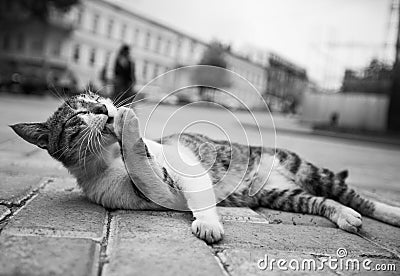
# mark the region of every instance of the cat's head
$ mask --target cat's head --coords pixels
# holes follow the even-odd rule
[[[61,105],[47,121],[36,123],[21,123],[10,126],[18,135],[28,142],[48,151],[51,156],[60,161],[68,168],[72,166],[80,165],[86,160],[101,155],[106,148],[117,141],[112,130],[113,120],[117,113],[117,109],[110,100],[93,93],[89,92],[87,94],[83,94],[69,98]]]

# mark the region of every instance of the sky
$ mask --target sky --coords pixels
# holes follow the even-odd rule
[[[231,44],[233,48],[244,52],[252,47],[267,51],[275,52],[307,70],[309,77],[323,87],[328,88],[339,88],[345,68],[360,68],[368,64],[371,59],[375,57],[392,62],[394,53],[394,41],[397,24],[390,16],[391,0],[238,0],[114,0],[113,2],[186,33],[199,38],[207,42],[214,39]]]

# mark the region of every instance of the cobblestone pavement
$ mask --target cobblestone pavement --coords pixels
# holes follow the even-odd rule
[[[398,275],[400,267],[400,229],[367,218],[363,218],[363,229],[360,235],[349,234],[336,228],[332,223],[321,217],[282,212],[265,209],[251,210],[247,208],[219,208],[226,234],[223,242],[210,246],[193,236],[190,229],[191,217],[188,213],[167,212],[107,210],[88,201],[83,195],[65,169],[44,152],[18,139],[6,125],[20,121],[44,120],[57,105],[56,101],[48,99],[16,99],[0,96],[0,215],[0,275],[254,275],[278,275],[292,271],[278,270],[276,262],[273,270],[260,270],[257,265],[259,259],[280,259],[313,262],[320,267],[329,255],[335,257],[339,248],[346,248],[348,256],[342,259],[355,258],[361,260],[370,259],[372,269],[377,264],[395,264],[397,271],[390,272],[343,270],[326,267],[323,271],[297,270],[297,274],[350,275],[356,274],[385,275]],[[351,182],[366,194],[397,205],[399,201],[399,150],[379,146],[361,145],[318,139],[281,135],[278,143],[301,152],[307,157],[335,168],[348,167],[353,171]],[[313,150],[306,149],[312,145]]]

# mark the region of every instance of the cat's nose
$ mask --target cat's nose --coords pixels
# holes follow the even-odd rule
[[[105,105],[103,104],[96,104],[96,105],[92,107],[91,112],[94,114],[103,114],[108,116],[108,111]]]

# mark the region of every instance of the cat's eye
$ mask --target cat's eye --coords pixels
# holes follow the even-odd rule
[[[79,111],[70,116],[65,122],[65,125],[69,124],[70,120],[76,117],[77,115],[82,114],[87,114],[91,113],[87,110],[83,111]]]
[[[69,139],[71,140],[69,141],[72,141],[76,139],[79,135],[81,131],[79,130],[77,131],[76,131],[72,134],[71,134]]]

